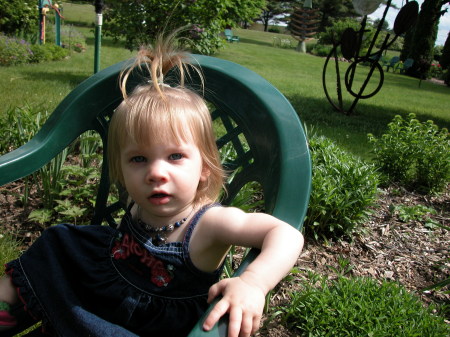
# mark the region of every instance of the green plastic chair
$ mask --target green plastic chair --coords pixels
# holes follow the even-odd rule
[[[410,58],[407,58],[403,63],[399,63],[397,68],[400,72],[402,74],[406,73],[407,70],[413,66],[414,62],[414,60]],[[395,70],[394,71],[395,73]]]
[[[224,32],[225,37],[228,42],[239,42],[240,40],[239,36],[233,35],[232,30],[230,29],[225,29]]]
[[[386,66],[386,72],[388,72],[391,67],[395,73],[398,62],[399,64],[400,58],[397,56],[395,56],[391,58],[388,64],[384,65]]]
[[[227,198],[222,202],[228,205],[246,183],[256,181],[261,185],[264,195],[265,211],[285,221],[300,230],[306,213],[311,185],[311,164],[308,146],[304,131],[296,112],[284,96],[274,87],[259,75],[235,63],[211,57],[194,55],[195,61],[201,66],[205,79],[204,97],[212,107],[212,117],[216,124],[223,124],[219,129],[217,143],[222,152],[233,153],[224,162],[224,166],[233,172],[233,179],[229,182]],[[58,106],[38,133],[25,145],[7,154],[0,157],[0,186],[29,175],[38,170],[74,141],[83,133],[89,130],[94,130],[99,133],[103,142],[103,165],[101,169],[102,174],[93,217],[92,226],[107,222],[114,225],[112,213],[126,206],[120,201],[111,205],[107,203],[110,187],[108,178],[107,159],[105,154],[108,123],[109,118],[122,99],[118,84],[118,75],[124,66],[123,62],[99,72],[86,80],[73,90]],[[224,318],[209,332],[204,332],[201,327],[203,320],[199,321],[189,337],[209,336],[226,336],[228,318]],[[257,255],[259,251],[252,249],[236,272],[238,276]],[[0,333],[0,336],[11,336],[30,322],[24,322],[17,329]],[[194,89],[199,88],[200,79],[194,76],[188,84]],[[133,75],[131,82],[138,83],[137,76]]]

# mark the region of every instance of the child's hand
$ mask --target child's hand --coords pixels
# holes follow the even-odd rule
[[[215,284],[210,288],[208,298],[208,304],[219,295],[224,296],[214,307],[204,322],[203,328],[208,331],[215,325],[224,314],[229,313],[229,322],[228,337],[247,337],[256,332],[259,328],[261,318],[264,307],[265,299],[265,293],[261,288],[239,277],[225,279]]]

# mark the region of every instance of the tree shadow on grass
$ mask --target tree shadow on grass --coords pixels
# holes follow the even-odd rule
[[[258,45],[264,46],[268,46],[272,47],[272,43],[256,40],[251,39],[247,38],[240,38],[240,43],[246,43]]]
[[[101,45],[107,47],[121,48],[125,48],[125,43],[122,41],[114,41],[114,39],[110,37],[102,37],[101,41]],[[90,37],[86,37],[86,44],[94,46],[95,44],[95,37],[88,36]]]
[[[83,73],[82,72],[74,73],[73,69],[69,69],[66,71],[62,71],[46,72],[42,71],[32,72],[28,72],[24,74],[26,78],[35,81],[44,81],[42,80],[54,81],[66,84],[75,87],[89,77],[93,72],[88,74],[87,72]]]
[[[421,80],[417,78],[401,74],[397,74],[398,78],[394,76],[390,76],[384,80],[389,82],[389,84],[401,87],[405,87],[413,91],[419,95],[422,95],[428,91],[437,92],[441,92],[444,94],[450,94],[450,86],[441,85],[427,80]],[[405,81],[405,79],[409,79],[411,81]]]
[[[287,97],[297,112],[302,122],[307,128],[310,131],[324,135],[334,141],[339,145],[343,145],[355,151],[355,154],[367,157],[371,146],[368,141],[367,133],[371,133],[377,138],[388,131],[388,125],[397,114],[407,119],[410,112],[406,107],[403,109],[389,109],[364,102],[359,103],[356,110],[350,117],[334,110],[325,97],[321,99],[303,96],[295,94]],[[433,120],[433,122],[441,128],[446,128],[450,129],[450,122],[443,118],[436,117],[425,112],[420,114],[416,113],[416,117],[421,121]]]

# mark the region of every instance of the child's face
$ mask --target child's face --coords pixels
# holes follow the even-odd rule
[[[149,223],[159,224],[166,218],[176,217],[180,213],[191,207],[196,195],[200,181],[205,181],[208,177],[209,171],[203,167],[202,159],[198,147],[192,142],[182,142],[178,144],[174,141],[169,141],[148,145],[140,145],[130,141],[121,149],[121,165],[125,186],[130,196],[141,208],[141,219]]]

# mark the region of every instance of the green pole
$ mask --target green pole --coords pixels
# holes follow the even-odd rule
[[[94,73],[98,72],[100,68],[100,60],[101,40],[102,20],[102,15],[101,13],[96,15],[95,39],[95,44],[94,65]]]
[[[43,0],[39,0],[38,6],[39,16],[39,44],[42,44],[43,42],[43,33],[42,35],[43,29],[43,17],[42,13],[43,5]]]
[[[58,10],[57,12],[56,10],[55,17],[55,44],[59,46],[61,46],[61,36],[60,31],[61,21]]]
[[[102,14],[103,7],[104,5],[103,0],[95,0],[94,4],[96,15],[95,39],[95,44],[94,65],[94,74],[98,72],[100,68],[100,60],[101,38],[101,34],[103,17]]]

